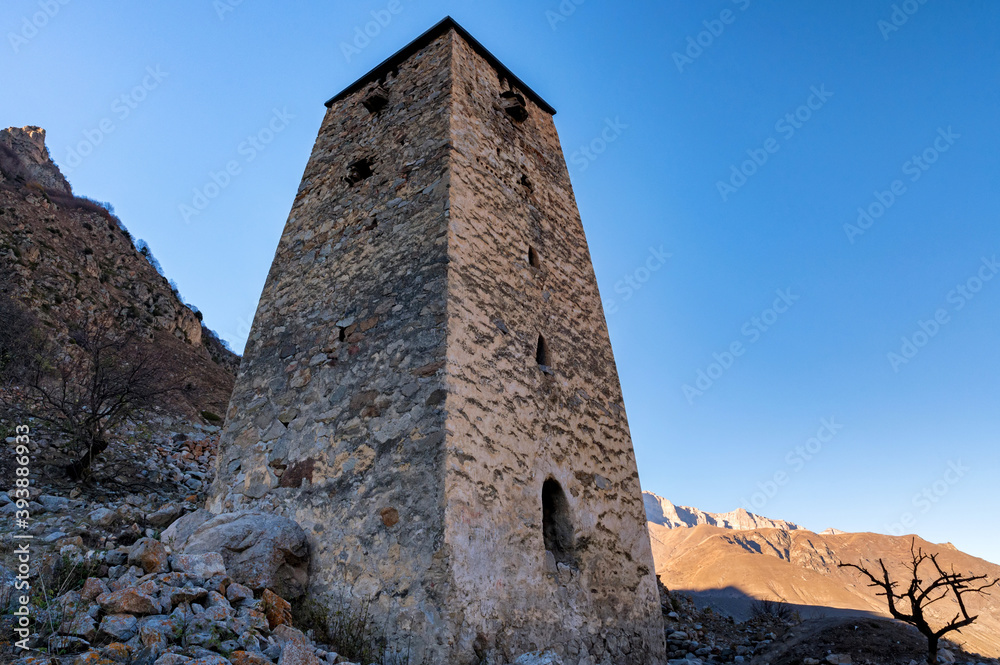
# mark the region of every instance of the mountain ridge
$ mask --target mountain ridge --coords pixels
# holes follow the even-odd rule
[[[783,520],[775,520],[751,513],[742,508],[724,513],[711,513],[687,506],[676,505],[666,499],[648,491],[642,491],[643,501],[648,522],[671,528],[688,528],[704,524],[734,530],[748,530],[760,528],[772,528],[791,531],[803,529],[799,525]]]

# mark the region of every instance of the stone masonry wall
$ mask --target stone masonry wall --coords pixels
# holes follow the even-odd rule
[[[437,640],[446,566],[440,550],[443,545],[443,461],[446,253],[450,85],[450,41],[444,38],[404,63],[383,85],[391,93],[388,107],[373,115],[360,103],[364,90],[333,106],[325,117],[263,291],[220,443],[218,477],[210,507],[215,512],[254,505],[295,519],[309,534],[312,550],[311,592],[335,606],[345,597],[374,597],[376,613],[393,618],[390,630],[415,637],[410,648],[422,653],[421,637]],[[345,182],[351,162],[370,157],[373,175],[354,185]]]
[[[215,512],[251,507],[286,515],[304,527],[312,549],[310,594],[335,610],[352,599],[371,598],[377,621],[414,663],[501,663],[531,649],[555,648],[573,665],[659,663],[665,645],[637,473],[616,370],[589,254],[552,117],[527,99],[528,119],[515,123],[499,105],[506,86],[493,66],[456,32],[449,29],[400,64],[396,70],[333,103],[323,123],[266,282],[220,442],[217,478],[208,507]],[[542,484],[556,479],[564,492],[573,550],[556,561],[543,539]],[[388,93],[388,105],[372,114],[363,103],[379,85]],[[536,361],[538,334],[544,335],[550,357],[544,370]],[[535,250],[539,266],[528,265],[528,246]]]
[[[595,662],[650,664],[664,656],[664,638],[639,481],[616,369],[591,260],[553,119],[527,99],[528,118],[518,124],[500,108],[501,93],[509,88],[492,66],[459,38],[453,58],[451,224],[449,228],[446,527],[455,584],[449,606],[461,609],[462,640],[501,644],[515,652],[558,645],[573,664],[589,653]],[[558,481],[567,495],[574,531],[576,564],[563,565],[546,552],[542,534],[542,483],[550,477]],[[535,358],[539,335],[543,335],[550,357],[547,370]],[[529,246],[535,250],[539,266],[529,265]]]

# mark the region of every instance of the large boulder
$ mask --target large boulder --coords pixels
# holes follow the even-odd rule
[[[198,510],[179,519],[163,533],[162,540],[177,552],[185,554],[220,553],[224,560],[227,572],[231,579],[256,591],[270,589],[285,599],[298,598],[305,593],[308,583],[309,550],[305,532],[293,521],[277,515],[248,511],[214,515],[204,510]]]

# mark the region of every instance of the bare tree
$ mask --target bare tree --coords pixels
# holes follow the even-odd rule
[[[108,447],[110,431],[150,407],[159,399],[179,390],[181,384],[172,377],[164,354],[135,328],[116,329],[117,322],[109,317],[91,317],[70,331],[69,343],[60,347],[51,343],[32,351],[27,361],[20,364],[11,382],[15,384],[13,409],[41,421],[70,439],[81,456],[66,467],[67,476],[75,481],[88,477],[91,462]]]
[[[911,542],[911,560],[907,565],[907,575],[910,579],[905,591],[899,592],[900,582],[892,580],[883,559],[877,559],[881,571],[872,572],[860,564],[842,563],[838,567],[856,569],[869,580],[868,586],[882,589],[877,595],[886,597],[890,615],[896,619],[916,627],[928,641],[928,664],[933,665],[937,663],[939,641],[947,633],[960,630],[978,620],[978,615],[970,616],[965,597],[970,594],[988,595],[987,589],[1000,583],[1000,579],[989,580],[988,575],[959,574],[952,567],[951,572],[946,572],[939,563],[936,554],[926,554],[916,546],[914,538]],[[953,598],[959,609],[954,618],[936,631],[929,623],[926,610],[933,604],[950,597]],[[920,567],[928,561],[932,564],[931,578],[924,579]]]
[[[35,355],[40,352],[44,345],[44,340],[39,331],[38,323],[35,317],[6,292],[4,275],[0,274],[0,379],[5,381],[23,373]]]

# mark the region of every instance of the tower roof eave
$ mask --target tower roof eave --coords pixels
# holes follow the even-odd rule
[[[556,115],[556,110],[512,72],[503,63],[451,17],[448,16],[326,102],[328,108],[332,105],[359,90],[371,81],[382,77],[401,63],[426,46],[439,36],[453,29],[482,57],[488,61],[497,71],[503,75],[521,92],[527,96],[540,108],[551,115]]]

